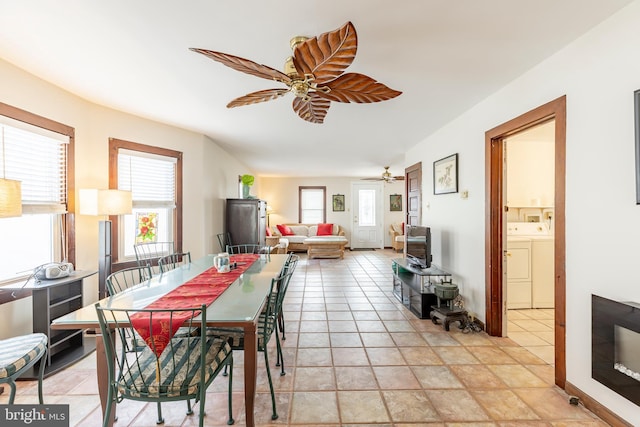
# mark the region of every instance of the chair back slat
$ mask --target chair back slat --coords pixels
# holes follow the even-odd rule
[[[134,249],[138,266],[143,266],[149,264],[154,275],[160,272],[157,263],[158,259],[164,256],[169,255],[175,252],[173,242],[148,242],[146,243],[140,243],[134,244]]]
[[[232,243],[230,233],[226,232],[228,233],[223,233],[217,234],[217,238],[219,243],[220,249],[221,252],[225,252],[226,250],[227,245],[232,245]]]
[[[133,267],[117,271],[108,276],[105,281],[109,295],[112,296],[116,294],[132,287],[151,278],[152,276],[152,272],[149,265],[145,265],[143,266]]]
[[[180,267],[182,265],[191,264],[191,259],[190,252],[184,252],[180,253],[173,253],[169,255],[162,257],[158,259],[158,266],[161,273]]]

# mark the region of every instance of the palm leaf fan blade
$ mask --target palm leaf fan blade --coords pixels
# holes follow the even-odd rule
[[[291,78],[282,72],[270,67],[255,62],[250,60],[229,54],[204,49],[190,48],[190,50],[203,55],[211,59],[238,71],[243,72],[258,77],[282,82],[288,85],[291,81]]]
[[[316,93],[309,94],[309,99],[305,99],[297,97],[293,100],[293,109],[302,119],[313,123],[322,124],[330,106],[330,101],[319,97]]]
[[[394,90],[368,76],[357,73],[346,73],[325,85],[331,89],[326,92],[319,91],[318,94],[323,97],[333,101],[349,103],[349,102],[364,103],[370,103],[388,100],[399,96],[402,92]]]
[[[352,63],[355,57],[357,49],[357,36],[355,28],[351,22],[347,22],[344,26],[336,30],[322,34],[319,36],[311,38],[297,45],[293,53],[293,61],[296,68],[303,76],[310,74],[314,76],[314,82],[319,85],[335,79],[342,74],[347,67]]]
[[[269,90],[264,90],[250,93],[240,97],[233,100],[228,104],[227,103],[227,108],[231,108],[263,102],[269,101],[280,97],[288,93],[290,89],[267,89]]]

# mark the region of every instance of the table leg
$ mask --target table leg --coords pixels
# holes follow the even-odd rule
[[[255,427],[254,412],[255,393],[257,380],[257,342],[256,325],[252,323],[244,327],[244,376],[246,423],[246,427]]]
[[[103,418],[107,405],[107,394],[110,380],[108,374],[107,360],[103,337],[100,333],[95,336],[96,342],[96,365],[98,386]],[[116,406],[114,401],[109,419],[109,426],[113,426],[114,420],[115,420]]]

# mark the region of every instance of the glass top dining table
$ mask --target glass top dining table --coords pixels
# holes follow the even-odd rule
[[[244,329],[244,377],[246,421],[246,426],[254,426],[254,405],[257,370],[257,322],[269,292],[272,279],[278,276],[288,255],[280,254],[262,255],[209,306],[206,314],[207,326],[239,327]],[[213,267],[213,254],[198,259],[190,263],[156,276],[149,280],[115,295],[99,301],[101,306],[115,308],[142,309],[178,287]],[[99,325],[94,303],[51,321],[51,329],[78,329],[91,328],[99,330]],[[99,390],[103,412],[106,407],[106,399],[109,380],[107,372],[107,362],[101,335],[96,335],[96,362]],[[115,415],[115,409],[110,416],[111,426]]]

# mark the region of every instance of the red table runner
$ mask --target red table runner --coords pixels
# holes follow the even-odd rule
[[[251,254],[237,254],[231,256],[231,262],[237,262],[239,266],[227,273],[220,273],[213,267],[202,273],[168,293],[146,307],[148,309],[174,309],[198,307],[203,304],[209,305],[213,302],[241,275],[258,259],[259,255]],[[130,318],[132,325],[151,349],[160,355],[176,332],[191,315],[191,311],[182,313],[174,313],[172,320],[168,313],[158,313],[140,312],[133,314]]]

